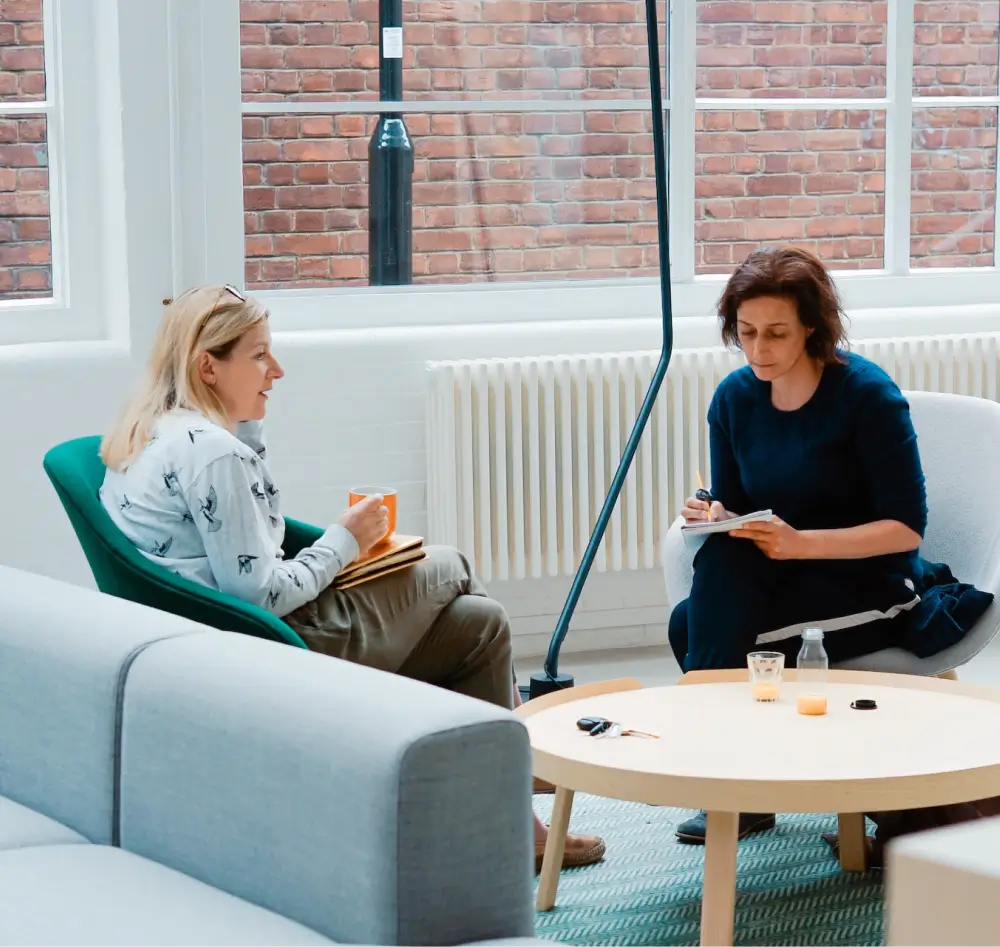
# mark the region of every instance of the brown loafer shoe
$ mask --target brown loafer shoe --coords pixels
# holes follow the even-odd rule
[[[605,841],[600,837],[576,835],[568,834],[566,840],[561,868],[579,867],[595,863],[603,859],[606,849]],[[540,873],[544,854],[544,845],[535,844],[535,868],[536,874]]]
[[[554,785],[537,777],[533,777],[533,794],[546,793],[554,793],[555,789]]]

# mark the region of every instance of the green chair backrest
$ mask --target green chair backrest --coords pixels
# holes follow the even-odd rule
[[[105,476],[105,468],[99,456],[100,437],[88,436],[61,443],[47,452],[43,464],[78,537],[100,591],[178,615],[216,628],[257,636],[306,648],[304,642],[292,628],[271,613],[234,597],[183,578],[143,556],[115,525],[99,500],[99,490]]]

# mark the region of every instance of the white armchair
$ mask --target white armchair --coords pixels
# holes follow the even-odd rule
[[[959,580],[993,593],[997,597],[975,627],[959,643],[926,659],[898,648],[887,649],[837,665],[845,669],[917,674],[927,676],[938,675],[967,663],[1000,632],[1000,404],[980,398],[941,393],[907,392],[926,480],[929,518],[921,555],[930,561],[946,563]],[[663,541],[662,560],[668,600],[671,609],[690,594],[694,555],[701,540],[686,537],[680,532],[681,518],[676,519]]]

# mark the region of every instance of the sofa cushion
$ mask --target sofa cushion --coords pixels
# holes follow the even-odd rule
[[[56,845],[88,842],[84,837],[58,822],[4,797],[0,796],[0,851],[39,845]]]
[[[116,848],[99,845],[43,846],[0,853],[0,944],[151,945],[308,945],[332,943],[312,930],[269,911],[144,858]]]
[[[127,666],[148,643],[163,638],[206,630],[203,626],[113,597],[23,571],[0,566],[0,693],[3,702],[0,717],[0,794],[63,823],[93,842],[113,842],[116,752],[117,700]]]

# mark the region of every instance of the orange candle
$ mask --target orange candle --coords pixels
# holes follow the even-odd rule
[[[771,702],[777,700],[779,693],[779,688],[777,684],[770,682],[759,682],[752,685],[752,692],[755,699],[764,702]]]
[[[827,711],[827,696],[820,694],[800,694],[797,698],[797,713],[805,715],[824,715]]]

